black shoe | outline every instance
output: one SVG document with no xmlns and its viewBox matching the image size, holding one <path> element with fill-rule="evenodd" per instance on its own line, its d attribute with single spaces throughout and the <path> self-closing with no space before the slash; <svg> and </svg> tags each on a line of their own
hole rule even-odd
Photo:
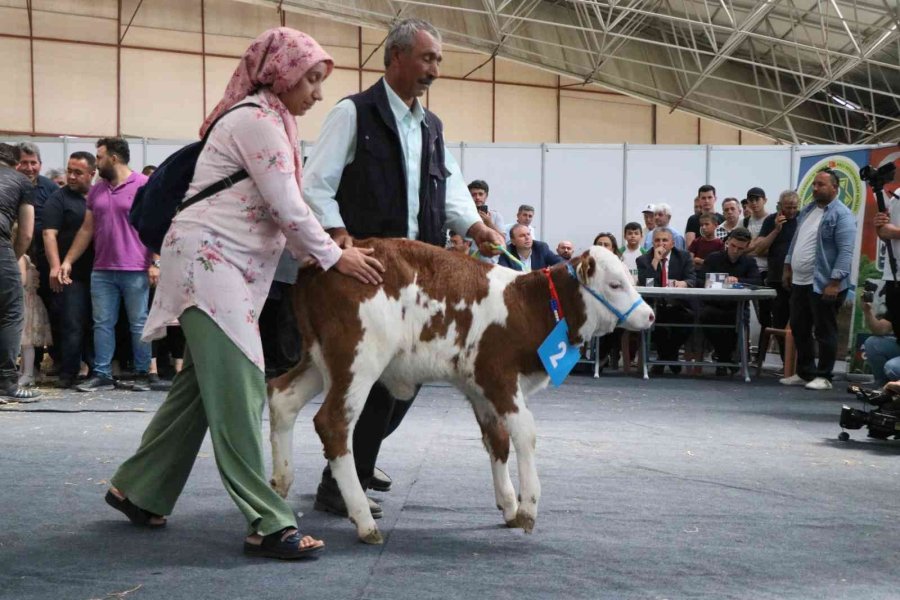
<svg viewBox="0 0 900 600">
<path fill-rule="evenodd" d="M 151 383 L 148 374 L 137 374 L 134 379 L 129 382 L 130 386 L 130 390 L 136 392 L 147 392 L 151 390 Z"/>
<path fill-rule="evenodd" d="M 380 492 L 386 492 L 390 491 L 392 484 L 392 479 L 387 474 L 377 467 L 375 467 L 373 475 L 369 482 L 368 488 Z"/>
<path fill-rule="evenodd" d="M 316 498 L 314 504 L 314 509 L 320 511 L 325 512 L 344 517 L 348 516 L 347 508 L 335 480 L 323 478 L 322 482 L 318 486 Z M 379 504 L 370 498 L 367 498 L 370 510 L 374 519 L 379 519 L 383 517 L 383 509 Z"/>
<path fill-rule="evenodd" d="M 76 390 L 80 392 L 105 391 L 110 391 L 116 388 L 116 382 L 111 378 L 101 375 L 94 375 L 75 387 Z"/>
<path fill-rule="evenodd" d="M 58 379 L 56 383 L 56 387 L 60 389 L 67 389 L 72 388 L 75 384 L 75 377 L 67 375 L 61 375 Z"/>
<path fill-rule="evenodd" d="M 166 379 L 162 379 L 157 373 L 149 373 L 148 376 L 149 388 L 153 391 L 168 391 L 172 385 L 172 381 Z"/>
<path fill-rule="evenodd" d="M 662 375 L 664 372 L 664 366 L 662 365 L 653 365 L 650 370 L 651 374 L 656 375 Z"/>
</svg>

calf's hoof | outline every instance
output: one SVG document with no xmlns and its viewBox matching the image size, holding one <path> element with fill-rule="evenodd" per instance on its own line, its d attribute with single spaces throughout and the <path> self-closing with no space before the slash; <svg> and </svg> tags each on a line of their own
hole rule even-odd
<svg viewBox="0 0 900 600">
<path fill-rule="evenodd" d="M 535 523 L 535 518 L 531 516 L 527 515 L 520 511 L 517 514 L 515 518 L 506 522 L 507 527 L 512 528 L 519 528 L 523 529 L 525 533 L 532 533 Z"/>
<path fill-rule="evenodd" d="M 361 542 L 372 545 L 378 545 L 383 544 L 384 540 L 382 535 L 377 528 L 373 528 L 364 534 L 360 534 L 359 538 Z"/>
</svg>

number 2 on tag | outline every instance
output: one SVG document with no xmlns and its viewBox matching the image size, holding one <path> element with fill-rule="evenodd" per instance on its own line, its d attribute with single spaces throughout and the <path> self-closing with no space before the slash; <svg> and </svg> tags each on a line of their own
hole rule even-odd
<svg viewBox="0 0 900 600">
<path fill-rule="evenodd" d="M 559 352 L 552 354 L 548 357 L 554 369 L 558 368 L 559 362 L 565 355 L 567 351 L 567 346 L 565 342 L 559 342 L 558 347 Z"/>
</svg>

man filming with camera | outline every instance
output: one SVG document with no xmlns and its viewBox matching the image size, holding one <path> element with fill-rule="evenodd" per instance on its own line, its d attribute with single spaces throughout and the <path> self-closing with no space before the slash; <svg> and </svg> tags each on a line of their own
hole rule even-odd
<svg viewBox="0 0 900 600">
<path fill-rule="evenodd" d="M 873 293 L 868 291 L 863 295 L 862 309 L 867 328 L 874 334 L 865 341 L 866 360 L 872 369 L 876 385 L 883 386 L 890 381 L 900 380 L 900 346 L 898 342 L 897 331 L 900 327 L 900 305 L 900 282 L 896 281 L 892 266 L 887 261 L 883 270 L 884 288 L 882 293 L 884 298 L 885 314 L 879 316 L 873 308 Z M 893 258 L 900 254 L 900 198 L 890 192 L 886 192 L 891 198 L 887 212 L 877 212 L 874 218 L 874 227 L 879 238 L 891 246 Z"/>
</svg>

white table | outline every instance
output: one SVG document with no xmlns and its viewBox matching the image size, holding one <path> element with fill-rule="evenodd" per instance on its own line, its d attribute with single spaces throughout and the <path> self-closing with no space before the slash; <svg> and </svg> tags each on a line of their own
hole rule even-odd
<svg viewBox="0 0 900 600">
<path fill-rule="evenodd" d="M 718 302 L 734 302 L 736 306 L 736 317 L 735 324 L 740 354 L 740 363 L 708 362 L 699 363 L 687 361 L 650 361 L 649 353 L 651 329 L 644 330 L 641 334 L 641 353 L 643 365 L 643 379 L 649 379 L 648 365 L 667 365 L 694 366 L 698 365 L 736 367 L 740 368 L 746 382 L 750 382 L 748 349 L 745 338 L 745 328 L 747 321 L 745 306 L 748 301 L 773 298 L 777 295 L 774 289 L 762 287 L 753 287 L 723 289 L 701 288 L 675 288 L 645 287 L 637 286 L 636 290 L 652 307 L 657 299 L 676 300 L 714 300 Z M 728 327 L 720 324 L 691 323 L 687 324 L 672 324 L 655 322 L 653 326 L 686 327 L 695 328 Z"/>
</svg>

